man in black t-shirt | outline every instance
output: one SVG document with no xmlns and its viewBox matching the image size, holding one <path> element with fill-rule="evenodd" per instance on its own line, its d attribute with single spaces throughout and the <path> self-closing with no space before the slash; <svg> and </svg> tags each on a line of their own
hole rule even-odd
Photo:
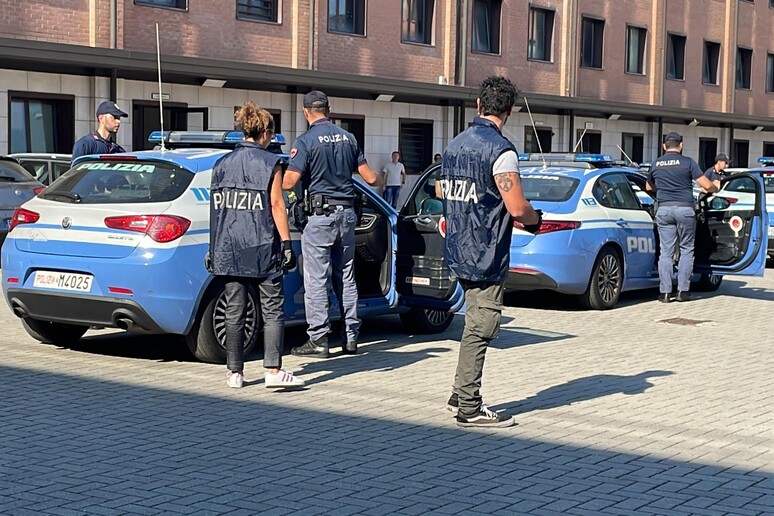
<svg viewBox="0 0 774 516">
<path fill-rule="evenodd" d="M 691 158 L 682 155 L 683 137 L 674 131 L 665 136 L 663 147 L 665 154 L 655 160 L 648 173 L 647 189 L 656 192 L 658 205 L 656 220 L 660 242 L 660 253 L 658 265 L 660 284 L 659 301 L 667 303 L 671 301 L 673 266 L 673 261 L 676 247 L 679 242 L 680 254 L 678 266 L 678 286 L 677 301 L 689 301 L 690 278 L 693 272 L 694 250 L 696 227 L 696 215 L 694 209 L 693 180 L 708 192 L 717 192 L 717 187 L 702 172 L 698 164 Z"/>
</svg>

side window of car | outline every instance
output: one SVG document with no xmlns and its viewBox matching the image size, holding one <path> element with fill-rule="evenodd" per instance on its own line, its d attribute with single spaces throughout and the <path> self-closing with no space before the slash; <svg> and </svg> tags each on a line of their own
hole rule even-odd
<svg viewBox="0 0 774 516">
<path fill-rule="evenodd" d="M 619 209 L 640 209 L 640 204 L 628 181 L 624 175 L 620 174 L 608 174 L 599 178 L 592 191 L 594 196 L 601 205 L 612 208 Z"/>
<path fill-rule="evenodd" d="M 441 215 L 443 212 L 443 207 L 438 180 L 440 177 L 440 167 L 436 171 L 424 178 L 416 188 L 414 198 L 410 204 L 410 212 L 406 215 Z"/>
<path fill-rule="evenodd" d="M 646 179 L 644 176 L 631 174 L 627 174 L 627 178 L 634 193 L 642 206 L 645 207 L 653 205 L 655 201 L 653 193 L 647 191 L 646 184 Z"/>
</svg>

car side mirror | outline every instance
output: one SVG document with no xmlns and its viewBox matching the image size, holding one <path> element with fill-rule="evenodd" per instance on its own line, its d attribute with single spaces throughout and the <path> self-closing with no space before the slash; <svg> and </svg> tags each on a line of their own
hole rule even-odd
<svg viewBox="0 0 774 516">
<path fill-rule="evenodd" d="M 710 202 L 710 208 L 714 210 L 723 210 L 728 209 L 731 203 L 726 199 L 722 197 L 715 196 Z"/>
</svg>

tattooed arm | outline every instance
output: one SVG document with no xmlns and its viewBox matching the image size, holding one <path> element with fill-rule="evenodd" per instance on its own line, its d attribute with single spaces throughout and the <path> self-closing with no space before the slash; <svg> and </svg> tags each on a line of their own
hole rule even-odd
<svg viewBox="0 0 774 516">
<path fill-rule="evenodd" d="M 498 189 L 504 201 L 506 208 L 513 218 L 525 225 L 532 225 L 538 223 L 538 215 L 524 196 L 518 172 L 502 172 L 493 176 Z"/>
</svg>

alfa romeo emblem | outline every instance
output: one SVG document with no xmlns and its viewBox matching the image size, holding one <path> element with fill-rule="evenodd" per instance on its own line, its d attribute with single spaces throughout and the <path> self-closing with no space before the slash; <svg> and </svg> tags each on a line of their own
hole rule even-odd
<svg viewBox="0 0 774 516">
<path fill-rule="evenodd" d="M 61 224 L 64 229 L 69 229 L 72 225 L 72 220 L 70 217 L 66 217 L 62 220 Z"/>
</svg>

